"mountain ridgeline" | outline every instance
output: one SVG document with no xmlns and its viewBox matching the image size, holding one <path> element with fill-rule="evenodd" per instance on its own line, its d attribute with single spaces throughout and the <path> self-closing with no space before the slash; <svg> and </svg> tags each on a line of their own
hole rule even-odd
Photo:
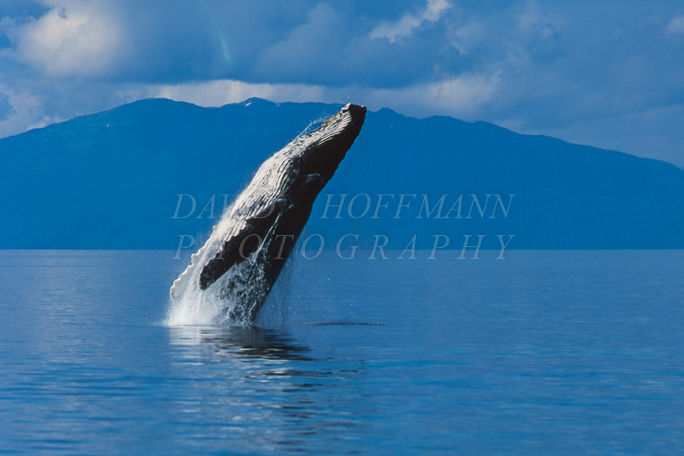
<svg viewBox="0 0 684 456">
<path fill-rule="evenodd" d="M 432 249 L 435 244 L 461 250 L 466 238 L 472 247 L 481 239 L 482 249 L 499 249 L 503 241 L 509 249 L 591 249 L 684 248 L 684 171 L 665 162 L 569 143 L 549 137 L 521 135 L 485 122 L 468 123 L 447 117 L 409 118 L 384 108 L 368 114 L 361 134 L 316 202 L 305 235 L 316 250 L 322 241 L 326 248 L 371 248 L 376 244 L 403 250 L 414 241 L 417 249 Z M 202 108 L 191 104 L 152 98 L 0 140 L 1 214 L 0 249 L 196 249 L 208 235 L 223 210 L 247 184 L 260 164 L 301 132 L 339 110 L 340 105 L 281 103 L 255 99 L 218 108 Z"/>
</svg>

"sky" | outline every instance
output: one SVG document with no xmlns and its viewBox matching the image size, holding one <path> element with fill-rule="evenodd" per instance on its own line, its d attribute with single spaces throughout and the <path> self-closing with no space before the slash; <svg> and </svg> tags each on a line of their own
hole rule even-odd
<svg viewBox="0 0 684 456">
<path fill-rule="evenodd" d="M 488 121 L 523 134 L 544 134 L 568 141 L 664 160 L 684 168 L 684 1 L 637 1 L 625 0 L 559 1 L 508 0 L 353 0 L 331 1 L 307 0 L 144 0 L 0 0 L 0 138 L 82 115 L 101 111 L 143 98 L 162 97 L 215 107 L 257 96 L 278 102 L 362 103 L 374 111 L 386 107 L 411 117 L 446 115 L 468 121 Z"/>
</svg>

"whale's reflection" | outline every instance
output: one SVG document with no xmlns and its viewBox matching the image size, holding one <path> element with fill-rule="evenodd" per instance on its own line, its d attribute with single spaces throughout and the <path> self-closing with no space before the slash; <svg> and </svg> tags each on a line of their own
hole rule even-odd
<svg viewBox="0 0 684 456">
<path fill-rule="evenodd" d="M 348 434 L 363 435 L 363 430 L 358 430 L 354 416 L 355 412 L 371 413 L 367 406 L 368 398 L 362 385 L 363 361 L 354 358 L 329 356 L 330 352 L 314 350 L 291 336 L 289 330 L 284 328 L 270 329 L 259 327 L 209 327 L 188 326 L 170 328 L 173 358 L 171 366 L 173 378 L 183 378 L 187 387 L 175 399 L 178 408 L 196 420 L 199 415 L 203 422 L 213 423 L 208 429 L 218 429 L 228 438 L 246 438 L 257 454 L 267 452 L 255 450 L 266 448 L 276 452 L 307 454 L 317 454 L 316 443 L 330 435 Z M 201 428 L 197 434 L 198 438 L 213 437 Z"/>
<path fill-rule="evenodd" d="M 312 361 L 311 357 L 306 355 L 312 351 L 309 347 L 295 340 L 286 330 L 257 327 L 223 326 L 182 326 L 171 328 L 171 335 L 172 343 L 186 348 L 203 346 L 211 348 L 215 356 L 246 360 L 253 359 L 302 361 Z"/>
</svg>

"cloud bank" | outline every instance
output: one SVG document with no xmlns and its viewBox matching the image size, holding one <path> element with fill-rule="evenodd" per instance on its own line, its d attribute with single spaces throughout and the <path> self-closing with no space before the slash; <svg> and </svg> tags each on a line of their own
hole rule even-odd
<svg viewBox="0 0 684 456">
<path fill-rule="evenodd" d="M 0 136 L 7 136 L 62 119 L 106 109 L 143 97 L 162 96 L 212 107 L 254 96 L 280 101 L 358 102 L 377 110 L 385 106 L 411 116 L 449 115 L 471 121 L 484 119 L 523 133 L 546 134 L 577 142 L 663 159 L 684 166 L 683 141 L 684 63 L 680 57 L 684 39 L 684 9 L 679 1 L 643 2 L 573 2 L 518 0 L 380 0 L 375 2 L 299 0 L 280 2 L 261 0 L 225 2 L 217 0 L 134 2 L 130 0 L 0 0 Z"/>
</svg>

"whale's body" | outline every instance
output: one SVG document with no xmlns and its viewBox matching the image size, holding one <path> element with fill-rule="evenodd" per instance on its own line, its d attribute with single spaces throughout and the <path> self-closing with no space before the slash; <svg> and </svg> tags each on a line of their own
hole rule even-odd
<svg viewBox="0 0 684 456">
<path fill-rule="evenodd" d="M 366 107 L 349 104 L 311 133 L 300 136 L 268 159 L 261 165 L 251 182 L 226 211 L 203 247 L 192 256 L 191 264 L 174 282 L 170 292 L 173 300 L 205 301 L 215 307 L 221 307 L 216 318 L 233 322 L 253 322 L 272 288 L 309 217 L 316 197 L 334 174 L 340 163 L 358 135 L 365 119 Z"/>
</svg>

